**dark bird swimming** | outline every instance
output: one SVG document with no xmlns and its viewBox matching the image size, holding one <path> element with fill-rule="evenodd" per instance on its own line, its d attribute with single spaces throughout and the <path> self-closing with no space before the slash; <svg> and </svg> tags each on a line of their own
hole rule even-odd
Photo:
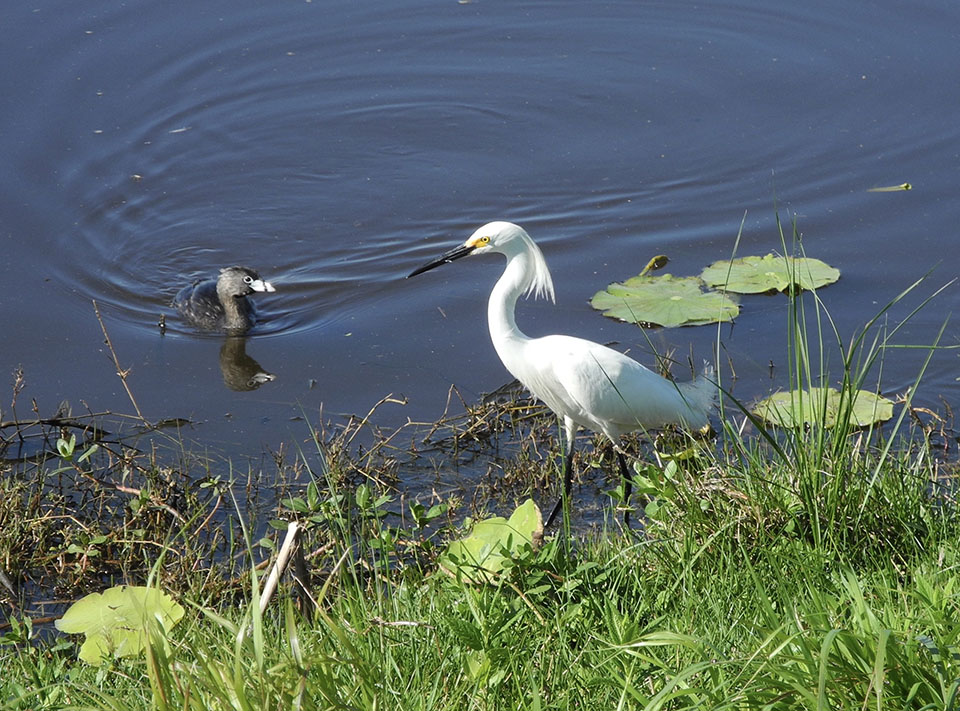
<svg viewBox="0 0 960 711">
<path fill-rule="evenodd" d="M 191 325 L 204 330 L 223 331 L 235 334 L 246 332 L 256 323 L 256 310 L 252 301 L 248 298 L 251 294 L 276 291 L 272 284 L 262 279 L 256 271 L 242 266 L 231 266 L 221 270 L 217 279 L 199 280 L 181 290 L 171 304 Z"/>
</svg>

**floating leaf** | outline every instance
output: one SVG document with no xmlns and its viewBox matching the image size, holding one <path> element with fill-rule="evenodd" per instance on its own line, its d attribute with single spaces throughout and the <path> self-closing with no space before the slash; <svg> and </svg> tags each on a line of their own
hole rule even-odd
<svg viewBox="0 0 960 711">
<path fill-rule="evenodd" d="M 504 568 L 509 558 L 519 553 L 524 546 L 537 547 L 542 537 L 543 527 L 541 512 L 532 500 L 528 500 L 515 510 L 509 519 L 495 517 L 477 522 L 468 537 L 452 542 L 439 560 L 440 568 L 454 576 L 458 575 L 470 582 L 491 582 Z"/>
<path fill-rule="evenodd" d="M 908 191 L 912 189 L 912 185 L 909 183 L 903 183 L 898 185 L 871 188 L 866 191 L 869 192 L 891 192 Z"/>
<path fill-rule="evenodd" d="M 695 277 L 676 277 L 666 274 L 661 276 L 638 275 L 622 283 L 615 283 L 594 295 L 590 303 L 596 309 L 603 311 L 605 316 L 633 323 L 643 323 L 671 327 L 686 325 L 699 325 L 732 320 L 739 314 L 739 307 L 731 298 L 718 292 L 703 292 L 701 281 Z"/>
<path fill-rule="evenodd" d="M 770 424 L 785 427 L 796 427 L 802 424 L 821 424 L 828 428 L 833 427 L 836 423 L 841 405 L 849 411 L 849 425 L 853 427 L 864 427 L 890 419 L 893 414 L 893 401 L 865 390 L 858 390 L 851 407 L 848 393 L 844 399 L 836 388 L 813 388 L 809 390 L 780 391 L 766 398 L 755 406 L 753 412 Z"/>
<path fill-rule="evenodd" d="M 785 257 L 769 254 L 763 257 L 750 256 L 732 260 L 724 260 L 715 262 L 703 270 L 701 277 L 709 286 L 736 293 L 761 293 L 773 290 L 784 291 L 796 283 L 801 289 L 812 290 L 835 282 L 839 279 L 840 271 L 819 260 L 810 258 Z"/>
<path fill-rule="evenodd" d="M 79 653 L 79 658 L 96 667 L 108 656 L 121 657 L 138 656 L 143 650 L 148 638 L 149 630 L 159 624 L 164 633 L 168 631 L 183 617 L 184 610 L 166 594 L 154 588 L 127 586 L 117 586 L 98 593 L 88 595 L 73 604 L 60 619 L 55 622 L 56 628 L 65 633 L 87 635 Z"/>
</svg>

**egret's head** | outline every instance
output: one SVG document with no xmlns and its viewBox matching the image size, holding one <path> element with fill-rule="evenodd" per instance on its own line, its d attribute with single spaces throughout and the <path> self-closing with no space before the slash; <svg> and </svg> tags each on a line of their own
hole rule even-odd
<svg viewBox="0 0 960 711">
<path fill-rule="evenodd" d="M 415 270 L 409 274 L 408 278 L 425 272 L 443 264 L 449 263 L 472 254 L 481 254 L 491 252 L 497 252 L 509 255 L 510 244 L 521 238 L 522 234 L 532 245 L 532 241 L 522 228 L 514 224 L 506 222 L 491 222 L 476 230 L 465 242 Z M 514 243 L 515 247 L 523 247 L 518 243 Z"/>
<path fill-rule="evenodd" d="M 487 223 L 476 230 L 464 244 L 464 248 L 470 248 L 472 253 L 498 252 L 509 256 L 515 252 L 524 251 L 532 241 L 529 236 L 522 228 L 515 224 L 501 221 Z"/>
<path fill-rule="evenodd" d="M 464 243 L 413 271 L 407 277 L 412 277 L 442 265 L 472 254 L 499 253 L 511 260 L 515 257 L 526 257 L 528 265 L 525 272 L 528 282 L 525 286 L 525 292 L 553 299 L 554 295 L 552 281 L 544 259 L 540 250 L 524 229 L 515 224 L 502 221 L 494 221 L 486 224 L 475 231 Z"/>
</svg>

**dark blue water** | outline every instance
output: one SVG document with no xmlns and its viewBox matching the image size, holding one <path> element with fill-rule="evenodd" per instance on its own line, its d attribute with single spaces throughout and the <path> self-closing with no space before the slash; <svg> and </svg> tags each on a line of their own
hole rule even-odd
<svg viewBox="0 0 960 711">
<path fill-rule="evenodd" d="M 104 344 L 91 301 L 96 300 L 139 405 L 148 418 L 189 417 L 198 423 L 190 435 L 227 454 L 255 456 L 308 436 L 300 415 L 361 413 L 390 392 L 409 404 L 384 406 L 377 415 L 386 426 L 440 415 L 451 383 L 472 398 L 508 380 L 485 334 L 485 299 L 501 265 L 495 260 L 467 260 L 409 281 L 403 275 L 494 218 L 519 222 L 541 243 L 557 284 L 558 302 L 524 304 L 518 319 L 530 336 L 559 331 L 624 345 L 647 364 L 653 361 L 637 328 L 604 319 L 586 303 L 596 290 L 636 274 L 653 254 L 667 253 L 673 274 L 691 274 L 731 253 L 744 214 L 741 255 L 781 249 L 774 218 L 797 219 L 807 252 L 842 270 L 841 281 L 820 293 L 843 340 L 907 286 L 934 268 L 922 296 L 957 276 L 960 156 L 960 6 L 951 2 L 792 3 L 476 2 L 210 1 L 40 2 L 0 8 L 0 265 L 0 409 L 8 402 L 8 375 L 20 364 L 42 415 L 64 399 L 99 410 L 132 411 Z M 264 318 L 240 350 L 277 378 L 252 391 L 228 387 L 221 363 L 222 338 L 193 334 L 166 305 L 180 286 L 234 263 L 255 267 L 279 289 L 259 299 Z M 786 364 L 785 299 L 747 297 L 735 327 L 720 330 L 724 353 L 737 370 L 736 394 L 748 400 L 784 383 L 785 367 L 770 381 L 768 363 Z M 916 402 L 939 409 L 960 404 L 960 361 L 956 349 L 934 357 Z M 955 284 L 922 311 L 896 342 L 931 343 L 945 318 L 960 305 Z M 718 330 L 701 328 L 652 332 L 655 347 L 709 358 Z M 893 396 L 911 385 L 924 356 L 916 350 L 890 350 L 885 357 L 881 388 Z M 871 193 L 869 187 L 911 182 L 910 192 Z M 948 326 L 943 344 L 958 345 L 958 326 Z M 912 296 L 890 324 L 920 302 Z"/>
</svg>

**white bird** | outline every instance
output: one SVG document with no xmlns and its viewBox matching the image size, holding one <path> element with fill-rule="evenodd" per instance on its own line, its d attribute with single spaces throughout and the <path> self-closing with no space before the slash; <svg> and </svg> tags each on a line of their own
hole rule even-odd
<svg viewBox="0 0 960 711">
<path fill-rule="evenodd" d="M 668 425 L 679 425 L 697 429 L 707 424 L 719 389 L 708 377 L 714 372 L 708 364 L 704 376 L 686 383 L 675 383 L 657 374 L 620 352 L 591 341 L 566 335 L 549 335 L 537 338 L 529 338 L 518 327 L 515 320 L 515 305 L 521 294 L 548 298 L 555 301 L 552 279 L 541 251 L 525 230 L 512 223 L 499 221 L 487 224 L 475 231 L 466 242 L 413 271 L 408 278 L 469 255 L 500 253 L 508 259 L 504 272 L 491 291 L 488 304 L 488 326 L 495 350 L 509 372 L 563 420 L 567 455 L 564 462 L 564 492 L 547 521 L 548 527 L 570 494 L 575 433 L 579 426 L 601 433 L 611 440 L 617 453 L 624 482 L 625 497 L 629 497 L 630 479 L 619 443 L 621 436 L 634 431 L 656 429 Z"/>
</svg>

